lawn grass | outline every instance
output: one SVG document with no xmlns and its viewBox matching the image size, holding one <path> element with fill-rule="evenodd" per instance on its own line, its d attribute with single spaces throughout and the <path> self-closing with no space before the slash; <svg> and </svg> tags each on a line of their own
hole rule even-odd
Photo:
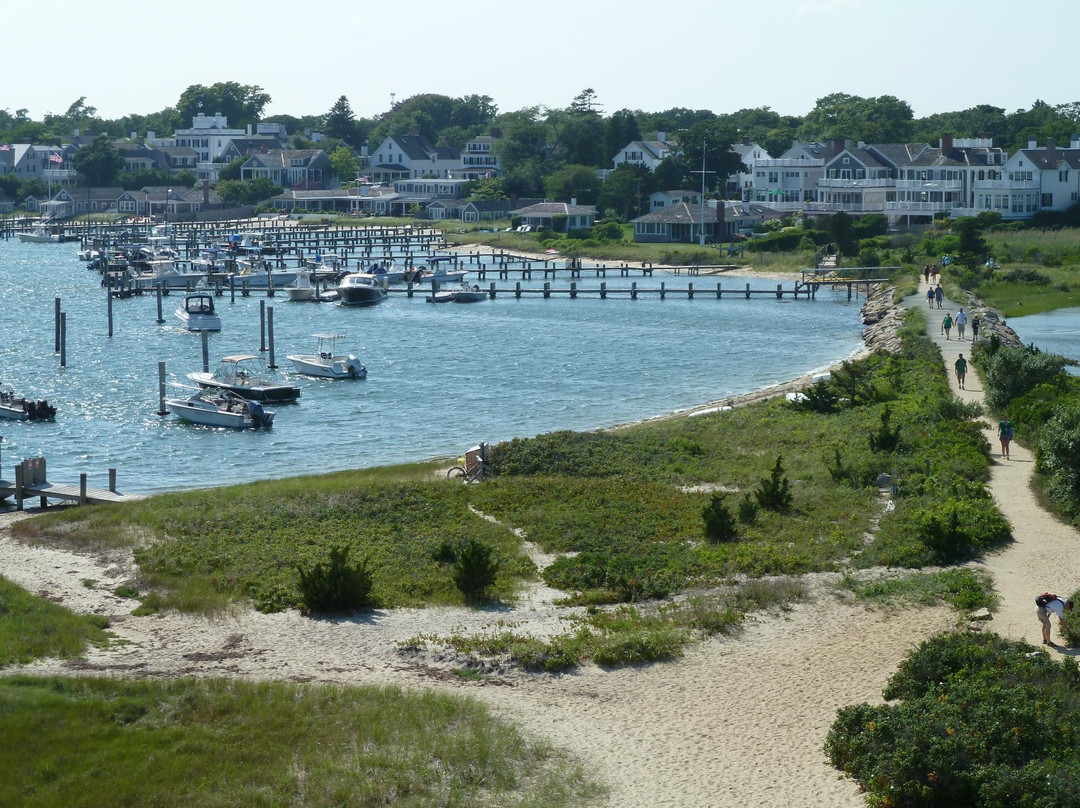
<svg viewBox="0 0 1080 808">
<path fill-rule="evenodd" d="M 1059 308 L 1080 306 L 1080 231 L 1072 227 L 1049 230 L 1029 229 L 989 231 L 985 236 L 989 249 L 1000 269 L 990 278 L 983 280 L 973 291 L 981 300 L 1007 317 L 1034 314 Z M 1018 282 L 1009 276 L 1037 273 L 1047 279 L 1045 283 Z"/>
<path fill-rule="evenodd" d="M 38 678 L 19 676 L 0 679 L 0 754 L 4 775 L 0 780 L 0 804 L 30 808 L 66 808 L 73 805 L 242 807 L 253 806 L 512 806 L 539 808 L 595 804 L 601 789 L 586 779 L 578 766 L 547 745 L 526 741 L 514 727 L 496 720 L 477 702 L 431 691 L 415 695 L 393 688 L 322 686 L 213 680 L 108 680 L 88 678 Z"/>
<path fill-rule="evenodd" d="M 103 645 L 108 642 L 108 620 L 102 617 L 77 615 L 69 610 L 46 599 L 30 593 L 0 575 L 0 668 L 14 664 L 24 664 L 38 658 L 47 657 L 71 658 L 83 655 L 90 644 Z"/>
</svg>

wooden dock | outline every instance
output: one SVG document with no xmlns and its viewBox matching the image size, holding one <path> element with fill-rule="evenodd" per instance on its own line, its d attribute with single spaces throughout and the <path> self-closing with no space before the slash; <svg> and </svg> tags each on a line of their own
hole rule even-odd
<svg viewBox="0 0 1080 808">
<path fill-rule="evenodd" d="M 17 510 L 24 510 L 24 501 L 38 497 L 42 508 L 47 507 L 49 499 L 68 501 L 80 504 L 119 503 L 143 499 L 141 495 L 122 494 L 116 491 L 116 469 L 109 469 L 109 489 L 105 490 L 88 487 L 86 473 L 81 474 L 79 485 L 53 483 L 46 480 L 46 461 L 44 457 L 26 459 L 15 466 L 15 482 L 0 479 L 0 498 L 14 497 Z"/>
</svg>

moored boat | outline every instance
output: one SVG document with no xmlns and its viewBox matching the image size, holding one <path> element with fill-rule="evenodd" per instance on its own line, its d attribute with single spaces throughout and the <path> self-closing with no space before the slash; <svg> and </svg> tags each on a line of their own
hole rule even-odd
<svg viewBox="0 0 1080 808">
<path fill-rule="evenodd" d="M 19 232 L 17 235 L 20 241 L 28 243 L 59 243 L 61 240 L 59 234 L 53 233 L 44 227 L 36 227 L 28 232 Z"/>
<path fill-rule="evenodd" d="M 165 404 L 168 410 L 179 417 L 190 422 L 202 425 L 238 429 L 271 428 L 276 412 L 263 409 L 259 402 L 245 399 L 230 391 L 210 388 L 199 390 L 186 398 L 166 399 Z"/>
<path fill-rule="evenodd" d="M 311 270 L 307 269 L 297 270 L 295 282 L 285 287 L 288 298 L 292 301 L 306 301 L 310 300 L 314 297 L 316 289 L 315 285 L 311 281 Z"/>
<path fill-rule="evenodd" d="M 16 396 L 13 389 L 8 385 L 0 383 L 0 418 L 23 421 L 32 420 L 49 420 L 55 416 L 55 407 L 49 404 L 47 400 L 41 399 L 34 400 Z"/>
<path fill-rule="evenodd" d="M 311 335 L 317 340 L 317 348 L 315 354 L 301 355 L 291 355 L 287 357 L 293 364 L 298 373 L 324 378 L 342 379 L 346 378 L 359 379 L 366 378 L 367 370 L 357 357 L 351 354 L 338 354 L 336 350 L 336 341 L 346 339 L 346 334 L 319 333 Z"/>
<path fill-rule="evenodd" d="M 221 321 L 215 310 L 213 294 L 193 294 L 186 296 L 174 312 L 181 324 L 187 331 L 221 331 Z"/>
<path fill-rule="evenodd" d="M 345 275 L 340 281 L 337 287 L 341 303 L 346 305 L 365 306 L 373 305 L 381 302 L 387 298 L 387 293 L 383 285 L 379 283 L 375 276 L 369 273 L 356 272 Z"/>
<path fill-rule="evenodd" d="M 192 372 L 186 376 L 202 388 L 218 388 L 231 391 L 245 399 L 267 402 L 281 402 L 294 401 L 300 397 L 301 393 L 299 386 L 276 381 L 260 356 L 254 355 L 231 355 L 222 358 L 214 372 Z"/>
</svg>

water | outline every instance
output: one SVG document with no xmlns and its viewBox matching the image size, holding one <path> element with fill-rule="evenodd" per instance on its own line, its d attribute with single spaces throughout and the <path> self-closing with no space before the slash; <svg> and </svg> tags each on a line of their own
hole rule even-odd
<svg viewBox="0 0 1080 808">
<path fill-rule="evenodd" d="M 1080 361 L 1080 308 L 1065 308 L 1027 316 L 1010 318 L 1008 323 L 1025 344 L 1034 344 L 1041 350 Z M 1067 367 L 1067 371 L 1080 376 L 1080 367 Z"/>
<path fill-rule="evenodd" d="M 45 455 L 51 481 L 75 483 L 84 471 L 91 487 L 106 488 L 108 468 L 117 468 L 119 491 L 149 493 L 461 455 L 468 446 L 564 429 L 588 430 L 655 416 L 758 389 L 808 373 L 851 355 L 860 345 L 859 301 L 847 302 L 846 292 L 820 291 L 816 300 L 716 298 L 700 291 L 694 301 L 686 298 L 687 277 L 606 278 L 609 289 L 630 284 L 684 290 L 681 296 L 606 299 L 504 295 L 480 303 L 432 305 L 400 294 L 373 308 L 290 302 L 284 295 L 218 298 L 223 330 L 210 336 L 210 366 L 229 353 L 259 353 L 261 300 L 274 311 L 276 364 L 285 371 L 288 353 L 310 353 L 316 345 L 310 334 L 330 331 L 348 334 L 338 349 L 357 354 L 370 370 L 366 381 L 337 381 L 293 377 L 304 391 L 298 404 L 278 406 L 272 431 L 221 431 L 158 415 L 157 363 L 164 360 L 169 382 L 186 382 L 186 373 L 202 369 L 200 336 L 180 330 L 172 313 L 183 297 L 175 293 L 163 299 L 163 325 L 158 324 L 155 295 L 114 300 L 114 336 L 107 337 L 107 300 L 98 275 L 76 259 L 77 244 L 28 244 L 0 241 L 0 379 L 28 398 L 46 398 L 58 408 L 55 423 L 0 422 L 0 475 L 11 480 L 15 461 Z M 67 367 L 62 369 L 54 345 L 54 299 L 58 296 L 67 318 Z M 581 277 L 578 288 L 598 288 L 601 279 Z M 695 288 L 715 288 L 715 280 L 697 278 Z M 734 289 L 742 280 L 724 276 L 724 287 Z M 168 396 L 183 397 L 188 391 L 169 387 Z M 568 276 L 553 282 L 554 288 L 567 288 Z M 758 279 L 755 289 L 772 285 Z"/>
</svg>

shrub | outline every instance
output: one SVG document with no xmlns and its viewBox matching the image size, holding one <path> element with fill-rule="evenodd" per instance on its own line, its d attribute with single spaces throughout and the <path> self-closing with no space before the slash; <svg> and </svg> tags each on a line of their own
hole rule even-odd
<svg viewBox="0 0 1080 808">
<path fill-rule="evenodd" d="M 1080 401 L 1074 400 L 1056 408 L 1053 415 L 1040 430 L 1037 448 L 1040 468 L 1048 474 L 1047 493 L 1067 517 L 1074 519 L 1080 514 Z"/>
<path fill-rule="evenodd" d="M 348 559 L 348 548 L 340 545 L 331 549 L 327 560 L 317 562 L 306 569 L 299 567 L 299 587 L 304 608 L 309 612 L 320 613 L 353 611 L 371 605 L 370 596 L 372 584 L 372 577 L 365 558 L 358 563 L 350 563 Z"/>
<path fill-rule="evenodd" d="M 782 464 L 782 456 L 778 456 L 769 477 L 763 478 L 759 482 L 759 488 L 755 495 L 761 508 L 768 510 L 780 512 L 787 510 L 793 501 L 789 489 L 789 482 L 784 472 Z"/>
<path fill-rule="evenodd" d="M 736 522 L 734 517 L 725 502 L 725 493 L 715 491 L 701 513 L 704 523 L 704 534 L 707 541 L 713 544 L 730 541 L 736 538 Z"/>
<path fill-rule="evenodd" d="M 738 519 L 743 524 L 752 524 L 756 521 L 759 510 L 759 506 L 756 500 L 752 498 L 749 492 L 744 492 L 743 498 L 739 501 L 738 508 Z"/>
<path fill-rule="evenodd" d="M 1057 354 L 1039 352 L 1037 348 L 1031 346 L 1022 348 L 1001 347 L 988 358 L 984 374 L 987 404 L 993 412 L 1002 412 L 1017 398 L 1029 392 L 1039 385 L 1055 379 L 1071 361 Z"/>
<path fill-rule="evenodd" d="M 1008 523 L 991 502 L 963 500 L 951 498 L 935 507 L 921 509 L 916 512 L 913 521 L 918 537 L 933 554 L 937 563 L 948 564 L 965 559 L 981 551 L 1003 544 L 1011 538 L 1011 529 Z"/>
<path fill-rule="evenodd" d="M 495 583 L 498 566 L 493 549 L 477 539 L 471 537 L 456 550 L 453 565 L 453 578 L 455 584 L 465 597 L 466 602 L 482 602 L 486 597 L 487 590 Z"/>
<path fill-rule="evenodd" d="M 802 390 L 802 396 L 796 398 L 792 406 L 798 409 L 819 413 L 832 413 L 837 410 L 839 399 L 827 379 L 819 379 L 817 382 Z"/>
</svg>

